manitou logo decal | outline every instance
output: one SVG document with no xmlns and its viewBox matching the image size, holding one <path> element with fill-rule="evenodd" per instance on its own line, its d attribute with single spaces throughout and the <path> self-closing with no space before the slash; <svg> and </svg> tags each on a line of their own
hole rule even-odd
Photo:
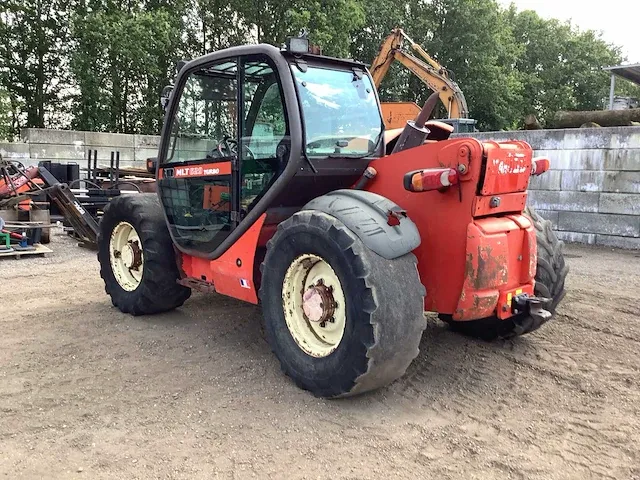
<svg viewBox="0 0 640 480">
<path fill-rule="evenodd" d="M 161 177 L 172 178 L 182 178 L 203 177 L 227 175 L 231 175 L 231 162 L 219 162 L 219 163 L 191 166 L 168 168 L 161 172 Z"/>
</svg>

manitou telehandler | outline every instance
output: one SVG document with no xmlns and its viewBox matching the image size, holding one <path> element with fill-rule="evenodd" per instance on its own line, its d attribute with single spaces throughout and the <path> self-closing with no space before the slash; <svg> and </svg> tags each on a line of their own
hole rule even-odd
<svg viewBox="0 0 640 480">
<path fill-rule="evenodd" d="M 439 99 L 434 93 L 418 116 L 403 129 L 385 132 L 378 97 L 367 68 L 361 63 L 311 54 L 306 39 L 292 39 L 281 49 L 268 45 L 248 45 L 221 50 L 182 64 L 165 101 L 166 114 L 158 155 L 148 166 L 156 171 L 157 193 L 115 198 L 106 209 L 100 223 L 98 259 L 108 295 L 119 310 L 136 316 L 167 311 L 183 305 L 193 289 L 222 294 L 263 306 L 266 335 L 285 372 L 301 387 L 323 397 L 349 396 L 380 387 L 401 377 L 416 355 L 426 322 L 424 311 L 435 312 L 455 328 L 489 338 L 526 334 L 550 319 L 563 295 L 566 270 L 560 244 L 547 222 L 526 207 L 529 176 L 541 174 L 550 167 L 547 159 L 533 159 L 531 146 L 522 142 L 481 142 L 472 138 L 448 138 L 452 127 L 427 119 Z"/>
</svg>

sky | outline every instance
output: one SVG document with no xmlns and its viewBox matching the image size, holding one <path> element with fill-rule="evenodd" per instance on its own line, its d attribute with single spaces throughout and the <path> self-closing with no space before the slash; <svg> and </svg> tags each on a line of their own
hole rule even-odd
<svg viewBox="0 0 640 480">
<path fill-rule="evenodd" d="M 602 36 L 604 40 L 622 47 L 623 55 L 627 57 L 629 63 L 640 63 L 640 37 L 638 31 L 638 13 L 640 6 L 639 0 L 608 0 L 604 2 L 600 2 L 585 0 L 499 0 L 505 7 L 511 3 L 515 4 L 518 10 L 534 10 L 543 18 L 556 18 L 560 20 L 571 20 L 573 24 L 584 30 L 590 29 L 602 32 Z"/>
</svg>

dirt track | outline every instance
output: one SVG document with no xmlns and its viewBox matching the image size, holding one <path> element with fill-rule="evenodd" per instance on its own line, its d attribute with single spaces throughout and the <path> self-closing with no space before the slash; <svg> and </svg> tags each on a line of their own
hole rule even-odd
<svg viewBox="0 0 640 480">
<path fill-rule="evenodd" d="M 571 246 L 566 248 L 571 269 L 567 296 L 556 321 L 527 338 L 492 344 L 471 340 L 450 332 L 445 325 L 430 319 L 418 357 L 404 378 L 384 390 L 353 399 L 324 402 L 297 388 L 281 372 L 261 333 L 259 309 L 224 297 L 194 296 L 180 311 L 136 320 L 114 309 L 104 292 L 94 254 L 76 247 L 64 236 L 55 236 L 49 258 L 0 261 L 0 473 L 7 478 L 331 478 L 546 479 L 574 478 L 640 479 L 640 253 Z"/>
</svg>

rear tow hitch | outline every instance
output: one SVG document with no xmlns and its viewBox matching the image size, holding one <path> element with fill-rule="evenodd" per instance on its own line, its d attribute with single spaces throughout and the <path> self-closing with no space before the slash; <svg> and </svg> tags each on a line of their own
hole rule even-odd
<svg viewBox="0 0 640 480">
<path fill-rule="evenodd" d="M 530 296 L 526 294 L 514 296 L 512 303 L 512 310 L 514 314 L 525 313 L 532 317 L 541 324 L 550 319 L 552 315 L 550 311 L 543 309 L 552 300 L 546 298 Z"/>
</svg>

